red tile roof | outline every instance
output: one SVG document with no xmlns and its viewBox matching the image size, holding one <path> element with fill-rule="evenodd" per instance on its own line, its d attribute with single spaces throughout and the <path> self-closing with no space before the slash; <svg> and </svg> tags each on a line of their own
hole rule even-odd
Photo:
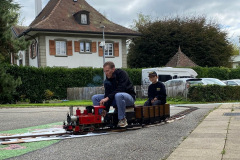
<svg viewBox="0 0 240 160">
<path fill-rule="evenodd" d="M 12 26 L 13 33 L 14 33 L 16 37 L 26 30 L 27 29 L 29 28 L 25 26 L 14 26 L 13 28 Z"/>
<path fill-rule="evenodd" d="M 166 65 L 166 67 L 194 67 L 199 65 L 196 64 L 182 52 L 181 51 L 180 46 L 178 50 L 178 51 L 170 60 Z"/>
<path fill-rule="evenodd" d="M 75 2 L 72 0 L 50 0 L 43 10 L 40 13 L 30 25 L 27 32 L 32 31 L 49 31 L 62 32 L 85 33 L 102 34 L 102 30 L 99 25 L 104 25 L 106 34 L 118 35 L 135 36 L 139 36 L 140 33 L 119 25 L 114 23 L 110 21 L 97 11 L 84 0 L 78 0 Z M 90 25 L 82 25 L 77 23 L 73 16 L 76 13 L 83 10 L 88 11 L 90 19 Z"/>
</svg>

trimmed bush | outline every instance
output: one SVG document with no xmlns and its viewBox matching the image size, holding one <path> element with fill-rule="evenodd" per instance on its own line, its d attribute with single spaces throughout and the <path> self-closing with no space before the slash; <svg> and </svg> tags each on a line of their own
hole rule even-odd
<svg viewBox="0 0 240 160">
<path fill-rule="evenodd" d="M 129 77 L 134 85 L 141 85 L 141 79 L 142 73 L 142 69 L 131 69 L 127 68 L 129 69 L 122 69 L 124 70 L 128 73 Z"/>
<path fill-rule="evenodd" d="M 229 86 L 211 85 L 195 85 L 197 86 L 192 86 L 189 88 L 188 97 L 189 100 L 195 102 L 216 102 L 233 101 L 239 101 L 240 99 L 240 86 Z"/>
<path fill-rule="evenodd" d="M 67 96 L 67 88 L 78 87 L 88 87 L 101 86 L 103 83 L 103 68 L 72 68 L 50 67 L 39 68 L 26 66 L 5 65 L 6 72 L 16 78 L 20 76 L 23 84 L 16 88 L 17 93 L 14 96 L 14 101 L 4 103 L 10 103 L 21 100 L 21 96 L 23 95 L 27 98 L 33 103 L 35 102 L 39 103 L 47 99 L 45 94 L 46 90 L 51 90 L 54 94 L 53 99 L 65 99 Z M 141 69 L 123 69 L 128 73 L 130 78 L 134 85 L 141 85 Z"/>
<path fill-rule="evenodd" d="M 45 98 L 45 90 L 51 90 L 54 94 L 53 98 L 62 99 L 67 97 L 67 88 L 72 87 L 101 86 L 103 82 L 102 83 L 103 77 L 103 69 L 83 68 L 76 68 L 72 69 L 55 67 L 53 68 L 48 67 L 42 68 L 38 68 L 26 66 L 18 66 L 14 65 L 12 66 L 8 65 L 4 67 L 8 73 L 16 78 L 17 77 L 21 77 L 22 83 L 17 89 L 17 95 L 14 96 L 16 101 L 20 100 L 20 95 L 26 95 L 26 98 L 30 99 L 31 102 L 42 102 Z"/>
<path fill-rule="evenodd" d="M 193 67 L 192 69 L 196 71 L 198 74 L 197 78 L 216 78 L 221 80 L 225 80 L 229 79 L 231 72 L 234 69 L 231 69 L 223 67 L 210 67 L 212 68 L 204 67 Z"/>
<path fill-rule="evenodd" d="M 240 66 L 239 68 L 231 69 L 231 72 L 229 74 L 229 79 L 240 79 Z"/>
</svg>

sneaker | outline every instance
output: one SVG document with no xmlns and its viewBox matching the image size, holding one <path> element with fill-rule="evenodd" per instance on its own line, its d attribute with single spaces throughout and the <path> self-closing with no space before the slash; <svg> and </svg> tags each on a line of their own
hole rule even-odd
<svg viewBox="0 0 240 160">
<path fill-rule="evenodd" d="M 121 127 L 126 127 L 128 125 L 127 120 L 125 117 L 124 119 L 120 120 L 119 119 L 118 126 Z"/>
</svg>

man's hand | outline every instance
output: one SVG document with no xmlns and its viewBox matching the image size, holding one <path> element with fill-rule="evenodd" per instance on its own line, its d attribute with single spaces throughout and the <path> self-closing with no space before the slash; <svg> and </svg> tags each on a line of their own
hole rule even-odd
<svg viewBox="0 0 240 160">
<path fill-rule="evenodd" d="M 152 103 L 158 100 L 156 97 L 155 98 L 151 100 L 151 104 Z"/>
<path fill-rule="evenodd" d="M 110 99 L 107 97 L 103 99 L 100 101 L 100 106 L 104 106 L 104 103 L 108 101 Z"/>
</svg>

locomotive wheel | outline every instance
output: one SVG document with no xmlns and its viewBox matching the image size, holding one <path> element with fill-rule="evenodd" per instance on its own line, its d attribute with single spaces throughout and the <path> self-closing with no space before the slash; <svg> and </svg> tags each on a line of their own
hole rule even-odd
<svg viewBox="0 0 240 160">
<path fill-rule="evenodd" d="M 94 126 L 90 126 L 89 130 L 90 132 L 94 131 L 95 127 Z"/>
<path fill-rule="evenodd" d="M 100 126 L 101 128 L 100 124 L 95 124 L 94 127 L 95 129 L 93 130 L 100 130 Z"/>
</svg>

